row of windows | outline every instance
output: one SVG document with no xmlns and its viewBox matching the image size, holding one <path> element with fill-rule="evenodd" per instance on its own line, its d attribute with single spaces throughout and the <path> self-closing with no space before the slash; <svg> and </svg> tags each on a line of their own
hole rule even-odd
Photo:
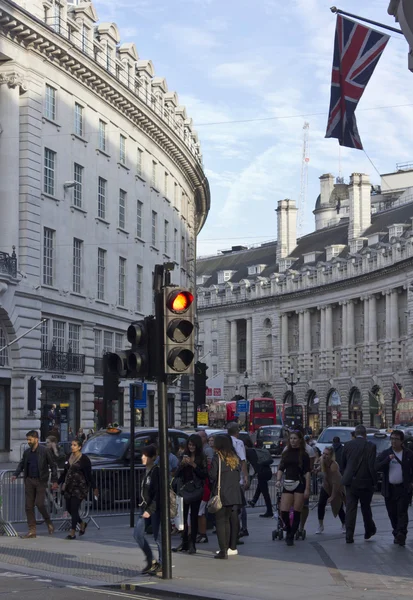
<svg viewBox="0 0 413 600">
<path fill-rule="evenodd" d="M 46 84 L 44 108 L 44 116 L 51 121 L 56 121 L 57 115 L 57 90 L 50 85 Z M 74 133 L 78 136 L 83 138 L 85 131 L 84 125 L 85 121 L 84 113 L 86 108 L 75 101 L 74 110 Z M 108 153 L 108 130 L 107 123 L 99 118 L 98 133 L 98 149 L 104 153 Z M 127 138 L 123 134 L 119 134 L 119 163 L 125 166 L 127 165 Z M 161 175 L 159 172 L 160 166 L 156 160 L 152 160 L 151 169 L 151 186 L 157 190 L 161 183 L 160 179 Z M 143 161 L 144 151 L 138 147 L 136 157 L 136 174 L 143 178 Z M 169 194 L 169 173 L 164 170 L 163 179 L 163 193 L 166 198 Z M 176 208 L 178 202 L 179 188 L 178 184 L 174 182 L 174 201 Z M 47 150 L 49 160 L 56 160 L 50 154 L 55 154 L 51 150 Z M 46 189 L 46 178 L 45 181 L 45 193 L 54 194 Z M 181 189 L 181 195 L 184 196 L 184 192 Z"/>
<path fill-rule="evenodd" d="M 110 352 L 115 352 L 123 350 L 124 344 L 124 334 L 105 330 L 95 329 L 94 332 L 94 340 L 95 356 L 97 357 L 101 356 L 105 353 Z"/>
<path fill-rule="evenodd" d="M 76 354 L 80 353 L 81 326 L 79 324 L 69 323 L 59 320 L 46 319 L 42 322 L 41 329 L 41 346 L 42 350 L 48 350 L 52 349 L 58 352 L 65 352 L 70 351 Z"/>
<path fill-rule="evenodd" d="M 43 284 L 49 286 L 54 286 L 55 255 L 55 231 L 49 228 L 44 228 L 43 247 Z M 72 292 L 81 294 L 82 290 L 83 254 L 83 241 L 74 237 L 73 241 L 72 260 Z M 97 254 L 97 278 L 96 291 L 97 299 L 105 302 L 106 296 L 106 288 L 108 283 L 106 271 L 107 257 L 107 251 L 98 247 Z M 126 305 L 127 261 L 125 257 L 119 257 L 118 272 L 118 285 L 117 304 L 122 307 Z M 143 307 L 143 267 L 140 265 L 136 265 L 136 303 L 135 307 L 137 311 L 142 311 Z"/>
</svg>

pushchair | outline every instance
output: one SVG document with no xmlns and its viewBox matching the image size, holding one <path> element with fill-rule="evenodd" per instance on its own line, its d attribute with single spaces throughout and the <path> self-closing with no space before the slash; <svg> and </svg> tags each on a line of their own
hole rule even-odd
<svg viewBox="0 0 413 600">
<path fill-rule="evenodd" d="M 272 540 L 283 540 L 285 529 L 285 525 L 282 519 L 281 514 L 280 508 L 281 496 L 281 491 L 277 491 L 276 496 L 276 501 L 274 513 L 274 518 L 277 523 L 276 529 L 273 530 L 272 535 Z M 306 530 L 299 531 L 299 529 L 295 535 L 295 539 L 298 540 L 300 539 L 305 540 L 306 536 Z M 290 518 L 292 522 L 293 513 L 294 511 L 290 510 Z"/>
</svg>

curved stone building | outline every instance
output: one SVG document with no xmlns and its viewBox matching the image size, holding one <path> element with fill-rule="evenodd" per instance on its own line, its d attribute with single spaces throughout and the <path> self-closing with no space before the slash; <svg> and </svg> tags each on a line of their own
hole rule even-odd
<svg viewBox="0 0 413 600">
<path fill-rule="evenodd" d="M 203 170 L 199 140 L 190 117 L 164 79 L 156 75 L 152 61 L 140 58 L 134 43 L 121 43 L 121 35 L 115 23 L 100 23 L 92 2 L 59 0 L 0 0 L 0 349 L 18 337 L 25 336 L 0 352 L 0 457 L 16 460 L 26 431 L 32 427 L 48 433 L 52 405 L 56 403 L 62 438 L 70 428 L 99 426 L 102 409 L 102 352 L 125 347 L 125 332 L 130 322 L 153 312 L 152 275 L 155 263 L 174 261 L 173 282 L 193 286 L 196 236 L 207 218 L 210 200 L 208 183 Z M 129 418 L 127 387 L 110 406 L 110 418 L 126 425 Z M 181 424 L 180 388 L 169 388 L 169 424 Z M 138 423 L 153 425 L 156 418 L 155 390 L 150 386 L 150 402 L 145 414 L 138 414 Z"/>
</svg>

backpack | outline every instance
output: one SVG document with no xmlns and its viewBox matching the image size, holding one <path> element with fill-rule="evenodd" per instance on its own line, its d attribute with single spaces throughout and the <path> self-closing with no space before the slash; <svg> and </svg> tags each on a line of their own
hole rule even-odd
<svg viewBox="0 0 413 600">
<path fill-rule="evenodd" d="M 257 463 L 259 467 L 269 466 L 273 463 L 273 459 L 269 451 L 265 449 L 256 448 L 255 450 L 257 458 Z"/>
</svg>

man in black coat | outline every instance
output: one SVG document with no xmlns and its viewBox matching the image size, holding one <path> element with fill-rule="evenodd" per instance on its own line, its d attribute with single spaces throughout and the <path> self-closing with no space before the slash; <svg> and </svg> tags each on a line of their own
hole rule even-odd
<svg viewBox="0 0 413 600">
<path fill-rule="evenodd" d="M 384 451 L 379 455 L 376 461 L 376 470 L 383 472 L 383 479 L 381 491 L 385 499 L 386 508 L 393 528 L 394 543 L 404 546 L 406 541 L 408 522 L 408 509 L 411 497 L 413 481 L 413 451 L 403 447 L 404 435 L 403 431 L 399 430 L 394 430 L 391 435 L 391 448 Z"/>
<path fill-rule="evenodd" d="M 45 505 L 46 490 L 49 478 L 49 469 L 51 472 L 52 489 L 57 489 L 57 465 L 49 449 L 39 445 L 38 431 L 32 430 L 26 434 L 27 442 L 29 447 L 25 452 L 13 475 L 12 482 L 23 472 L 25 489 L 25 505 L 29 531 L 22 537 L 27 538 L 36 538 L 36 528 L 35 505 L 44 519 L 48 528 L 49 534 L 53 534 L 54 528 Z"/>
<path fill-rule="evenodd" d="M 367 540 L 376 534 L 376 527 L 372 517 L 371 504 L 372 499 L 377 477 L 375 466 L 376 451 L 376 447 L 372 442 L 368 442 L 366 438 L 366 428 L 362 425 L 358 425 L 355 430 L 355 439 L 345 444 L 342 457 L 342 484 L 346 486 L 346 543 L 354 543 L 354 532 L 356 523 L 358 502 L 360 501 L 365 530 L 364 538 Z"/>
</svg>

